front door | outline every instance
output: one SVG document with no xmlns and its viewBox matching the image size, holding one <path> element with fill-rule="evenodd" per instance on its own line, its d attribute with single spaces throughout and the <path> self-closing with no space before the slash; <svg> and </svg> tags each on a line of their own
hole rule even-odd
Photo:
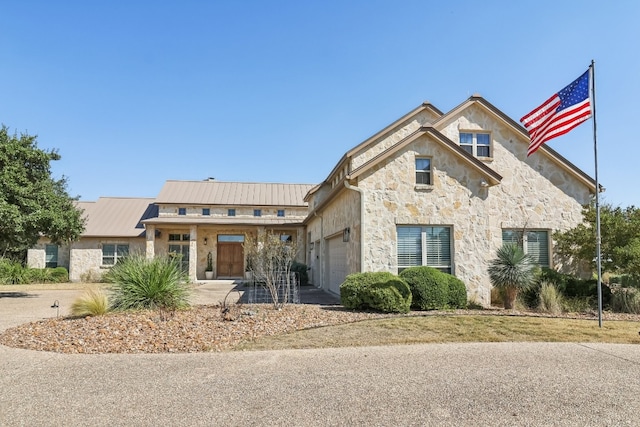
<svg viewBox="0 0 640 427">
<path fill-rule="evenodd" d="M 244 268 L 244 259 L 242 242 L 220 242 L 219 240 L 217 251 L 217 277 L 243 277 Z"/>
</svg>

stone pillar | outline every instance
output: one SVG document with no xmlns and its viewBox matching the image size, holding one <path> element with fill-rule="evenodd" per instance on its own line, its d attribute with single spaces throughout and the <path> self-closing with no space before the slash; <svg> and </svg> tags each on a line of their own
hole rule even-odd
<svg viewBox="0 0 640 427">
<path fill-rule="evenodd" d="M 155 225 L 146 225 L 146 259 L 150 259 L 154 258 L 155 252 Z"/>
</svg>

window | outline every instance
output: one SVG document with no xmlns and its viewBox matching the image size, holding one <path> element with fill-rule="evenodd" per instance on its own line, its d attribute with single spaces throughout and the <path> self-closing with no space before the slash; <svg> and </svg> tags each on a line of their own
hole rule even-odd
<svg viewBox="0 0 640 427">
<path fill-rule="evenodd" d="M 169 234 L 168 240 L 171 241 L 189 241 L 190 239 L 190 234 Z"/>
<path fill-rule="evenodd" d="M 186 215 L 186 208 L 179 208 L 178 211 L 178 215 Z"/>
<path fill-rule="evenodd" d="M 522 230 L 502 230 L 502 240 L 503 244 L 510 243 L 514 243 L 524 250 L 524 252 L 532 256 L 538 265 L 542 267 L 550 267 L 549 242 L 549 232 L 545 230 L 524 230 L 524 234 Z"/>
<path fill-rule="evenodd" d="M 416 184 L 428 185 L 432 184 L 431 177 L 431 159 L 427 158 L 416 158 L 415 162 L 416 172 Z"/>
<path fill-rule="evenodd" d="M 460 133 L 460 147 L 466 151 L 470 154 L 477 157 L 491 157 L 490 148 L 490 133 Z"/>
<path fill-rule="evenodd" d="M 183 271 L 188 272 L 189 264 L 189 244 L 170 244 L 168 247 L 168 251 L 170 256 L 180 259 L 180 264 Z"/>
<path fill-rule="evenodd" d="M 284 217 L 285 215 L 285 210 L 283 209 L 279 209 L 277 212 L 277 216 L 280 217 Z"/>
<path fill-rule="evenodd" d="M 397 243 L 398 273 L 406 268 L 414 266 L 429 266 L 450 274 L 452 273 L 451 240 L 451 228 L 443 226 L 397 226 Z"/>
<path fill-rule="evenodd" d="M 118 261 L 120 259 L 128 255 L 129 253 L 129 244 L 102 244 L 102 265 L 109 266 L 115 265 Z"/>
<path fill-rule="evenodd" d="M 261 215 L 261 209 L 254 209 L 254 217 L 260 217 Z"/>
<path fill-rule="evenodd" d="M 47 244 L 45 248 L 45 268 L 56 268 L 58 265 L 58 245 L 53 245 Z"/>
<path fill-rule="evenodd" d="M 283 242 L 292 242 L 292 235 L 290 234 L 281 234 L 280 236 L 280 240 Z"/>
<path fill-rule="evenodd" d="M 210 216 L 210 208 L 203 208 L 202 211 L 202 215 L 205 216 Z"/>
<path fill-rule="evenodd" d="M 236 209 L 228 209 L 228 216 L 232 217 L 236 216 Z"/>
</svg>

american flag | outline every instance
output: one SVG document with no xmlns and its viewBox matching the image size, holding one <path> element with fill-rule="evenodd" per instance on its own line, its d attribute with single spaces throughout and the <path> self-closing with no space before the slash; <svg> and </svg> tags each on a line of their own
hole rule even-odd
<svg viewBox="0 0 640 427">
<path fill-rule="evenodd" d="M 577 79 L 546 101 L 540 106 L 520 119 L 530 135 L 530 144 L 528 149 L 527 156 L 531 155 L 545 142 L 568 132 L 592 116 L 590 96 L 590 90 L 591 68 Z"/>
</svg>

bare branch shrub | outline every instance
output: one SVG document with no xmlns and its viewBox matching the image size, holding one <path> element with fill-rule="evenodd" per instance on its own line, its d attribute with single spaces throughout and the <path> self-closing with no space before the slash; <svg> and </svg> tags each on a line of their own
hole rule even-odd
<svg viewBox="0 0 640 427">
<path fill-rule="evenodd" d="M 270 294 L 272 302 L 275 308 L 280 308 L 288 302 L 288 294 L 286 291 L 281 299 L 281 288 L 285 287 L 289 289 L 293 284 L 291 280 L 291 267 L 297 255 L 299 249 L 296 242 L 284 241 L 277 234 L 262 232 L 256 236 L 247 236 L 244 243 L 244 249 L 247 259 L 247 268 L 252 274 L 254 282 L 266 288 Z"/>
</svg>

